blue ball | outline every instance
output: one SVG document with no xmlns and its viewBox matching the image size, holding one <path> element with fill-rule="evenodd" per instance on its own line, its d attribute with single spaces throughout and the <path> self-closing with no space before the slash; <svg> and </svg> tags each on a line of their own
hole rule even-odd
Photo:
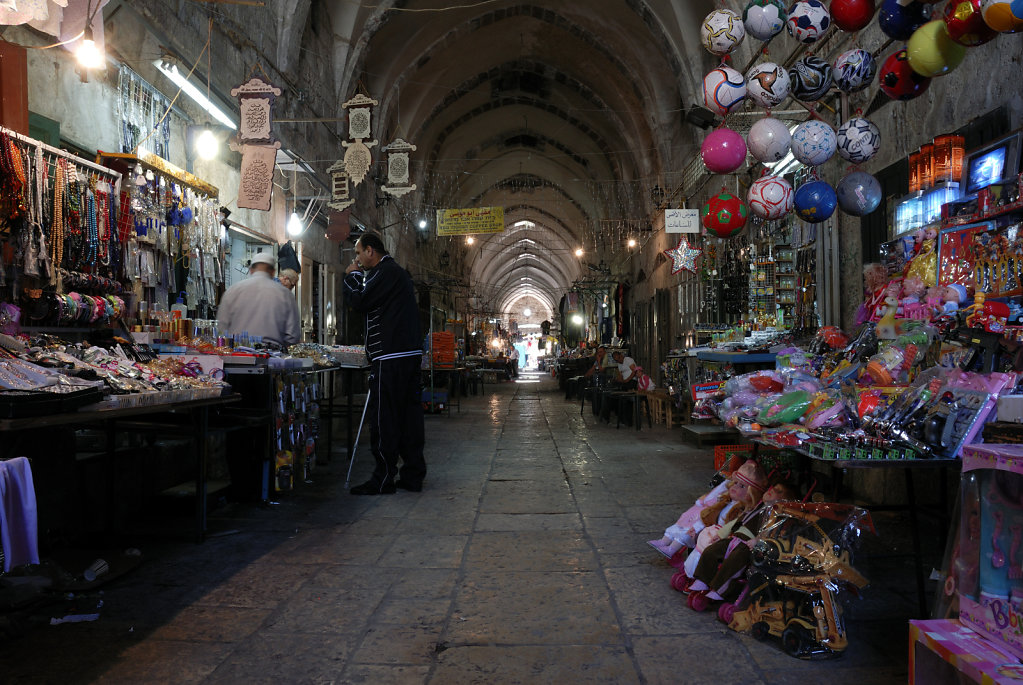
<svg viewBox="0 0 1023 685">
<path fill-rule="evenodd" d="M 803 220 L 809 223 L 819 223 L 825 221 L 832 216 L 837 206 L 837 195 L 834 189 L 826 182 L 818 180 L 808 182 L 800 186 L 796 191 L 794 197 L 794 208 L 797 215 Z"/>
<path fill-rule="evenodd" d="M 929 20 L 928 13 L 928 5 L 914 0 L 906 4 L 904 0 L 884 0 L 878 18 L 878 22 L 881 29 L 885 34 L 894 39 L 904 41 L 908 40 L 916 30 Z"/>
</svg>

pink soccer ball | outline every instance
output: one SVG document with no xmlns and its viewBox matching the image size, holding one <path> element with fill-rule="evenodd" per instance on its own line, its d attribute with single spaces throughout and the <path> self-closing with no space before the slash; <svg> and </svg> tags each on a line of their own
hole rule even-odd
<svg viewBox="0 0 1023 685">
<path fill-rule="evenodd" d="M 785 179 L 779 176 L 766 176 L 759 179 L 752 184 L 748 193 L 747 201 L 753 213 L 765 220 L 776 220 L 782 218 L 792 210 L 794 200 L 792 187 Z"/>
<path fill-rule="evenodd" d="M 714 130 L 704 140 L 701 146 L 701 157 L 708 170 L 717 174 L 725 174 L 733 172 L 744 163 L 747 152 L 747 146 L 742 136 L 729 128 L 722 127 Z"/>
</svg>

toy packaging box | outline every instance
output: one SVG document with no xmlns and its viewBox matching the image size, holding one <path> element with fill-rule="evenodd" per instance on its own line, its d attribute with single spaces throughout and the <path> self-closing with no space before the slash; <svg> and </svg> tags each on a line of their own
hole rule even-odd
<svg viewBox="0 0 1023 685">
<path fill-rule="evenodd" d="M 961 523 L 959 548 L 953 562 L 962 623 L 1002 645 L 1018 658 L 1023 658 L 1023 445 L 977 444 L 963 448 Z"/>
</svg>

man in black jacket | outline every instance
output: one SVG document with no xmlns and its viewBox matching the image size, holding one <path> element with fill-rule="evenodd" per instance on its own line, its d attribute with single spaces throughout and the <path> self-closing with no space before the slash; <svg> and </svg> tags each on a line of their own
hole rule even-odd
<svg viewBox="0 0 1023 685">
<path fill-rule="evenodd" d="M 421 369 L 422 339 L 418 308 L 411 276 L 389 255 L 381 238 L 373 233 L 364 233 L 355 244 L 356 258 L 346 269 L 344 289 L 349 306 L 366 315 L 366 346 L 371 365 L 369 407 L 371 447 L 375 460 L 375 468 L 369 481 L 350 489 L 353 495 L 393 494 L 397 488 L 420 492 L 427 468 L 423 454 L 424 428 L 421 389 Z M 403 465 L 398 469 L 399 455 Z"/>
</svg>

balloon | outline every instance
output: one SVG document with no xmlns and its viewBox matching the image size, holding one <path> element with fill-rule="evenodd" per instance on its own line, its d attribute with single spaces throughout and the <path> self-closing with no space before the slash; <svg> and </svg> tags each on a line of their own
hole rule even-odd
<svg viewBox="0 0 1023 685">
<path fill-rule="evenodd" d="M 837 195 L 839 207 L 845 212 L 854 216 L 864 216 L 874 211 L 879 206 L 881 199 L 881 187 L 876 178 L 869 174 L 861 171 L 853 171 L 842 178 L 837 187 Z"/>
<path fill-rule="evenodd" d="M 907 45 L 907 55 L 910 66 L 921 76 L 932 77 L 945 74 L 956 68 L 965 57 L 966 48 L 949 38 L 945 22 L 941 20 L 934 20 L 919 28 L 910 38 Z"/>
<path fill-rule="evenodd" d="M 983 18 L 981 8 L 981 0 L 951 0 L 946 6 L 943 13 L 943 18 L 950 38 L 957 43 L 969 47 L 975 47 L 990 41 L 996 37 L 998 32 L 987 25 Z"/>
<path fill-rule="evenodd" d="M 782 160 L 790 150 L 791 135 L 787 126 L 776 118 L 766 117 L 753 124 L 747 137 L 749 150 L 753 157 L 763 163 L 772 163 Z"/>
<path fill-rule="evenodd" d="M 872 19 L 875 9 L 874 0 L 832 0 L 830 8 L 832 19 L 836 26 L 844 31 L 851 32 L 859 31 L 867 26 Z"/>
<path fill-rule="evenodd" d="M 702 223 L 705 228 L 719 238 L 728 238 L 737 235 L 746 223 L 748 212 L 746 205 L 737 197 L 726 190 L 725 190 L 709 199 L 702 209 Z"/>
<path fill-rule="evenodd" d="M 707 169 L 713 173 L 723 174 L 733 172 L 742 165 L 745 160 L 747 152 L 746 144 L 741 135 L 726 127 L 722 127 L 714 130 L 705 138 L 701 146 L 701 157 Z"/>
<path fill-rule="evenodd" d="M 928 10 L 927 5 L 921 2 L 910 2 L 906 5 L 905 0 L 884 0 L 878 18 L 878 22 L 881 29 L 888 36 L 896 40 L 904 41 L 909 39 L 915 31 L 927 22 Z"/>
<path fill-rule="evenodd" d="M 913 70 L 909 63 L 906 48 L 891 55 L 886 59 L 880 71 L 880 89 L 892 100 L 907 101 L 917 97 L 925 92 L 931 82 L 931 78 L 921 76 Z"/>
<path fill-rule="evenodd" d="M 819 223 L 825 221 L 833 215 L 837 205 L 837 195 L 834 189 L 824 181 L 817 180 L 805 183 L 796 190 L 794 196 L 794 210 L 799 217 L 808 223 Z"/>
</svg>

